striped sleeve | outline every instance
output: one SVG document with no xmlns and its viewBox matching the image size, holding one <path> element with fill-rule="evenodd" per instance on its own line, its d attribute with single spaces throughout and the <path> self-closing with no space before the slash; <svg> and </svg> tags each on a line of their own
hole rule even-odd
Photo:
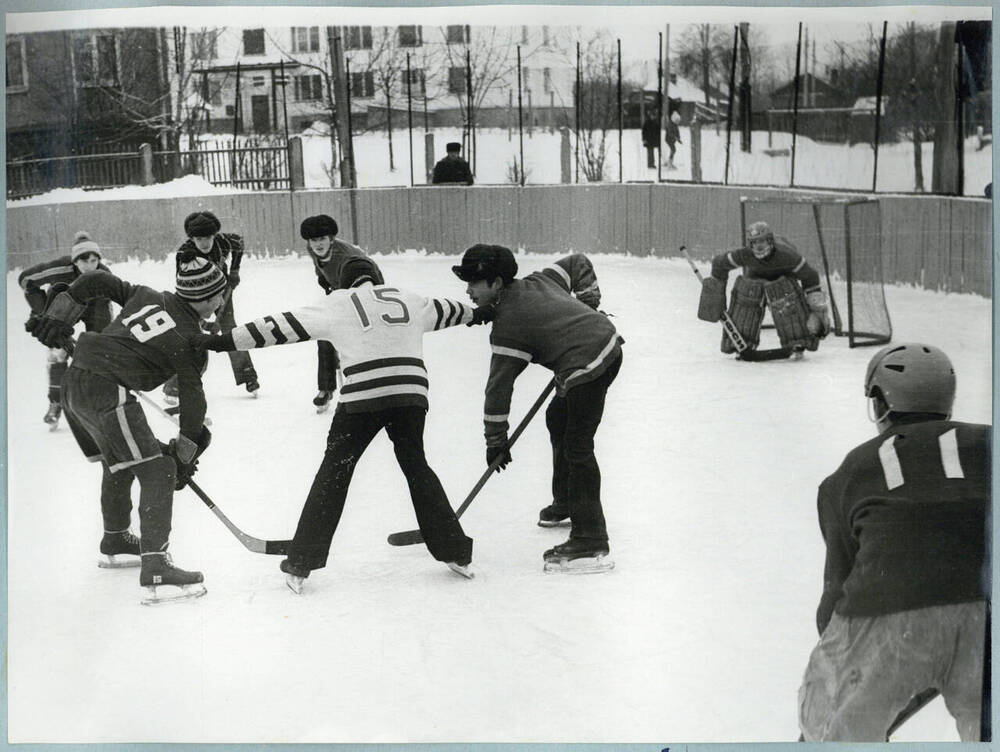
<svg viewBox="0 0 1000 752">
<path fill-rule="evenodd" d="M 509 427 L 509 414 L 514 382 L 519 375 L 527 366 L 532 356 L 510 348 L 505 348 L 494 345 L 486 391 L 484 410 L 484 431 L 487 445 L 495 445 L 501 443 L 506 439 Z"/>
<path fill-rule="evenodd" d="M 454 300 L 439 298 L 427 298 L 424 309 L 424 332 L 436 331 L 461 324 L 467 324 L 472 321 L 473 311 L 472 307 Z"/>
<path fill-rule="evenodd" d="M 291 312 L 288 311 L 259 318 L 233 329 L 231 333 L 234 350 L 247 350 L 277 345 L 292 344 L 313 339 L 324 339 L 328 333 L 328 321 L 329 315 L 316 306 L 311 306 Z"/>
<path fill-rule="evenodd" d="M 542 274 L 554 280 L 564 289 L 577 295 L 590 293 L 599 292 L 596 275 L 592 264 L 587 256 L 583 254 L 574 254 L 560 259 L 542 271 Z"/>
<path fill-rule="evenodd" d="M 711 263 L 711 275 L 718 280 L 725 282 L 728 278 L 729 273 L 733 270 L 740 267 L 741 263 L 737 260 L 736 255 L 740 249 L 739 249 L 714 256 Z"/>
</svg>

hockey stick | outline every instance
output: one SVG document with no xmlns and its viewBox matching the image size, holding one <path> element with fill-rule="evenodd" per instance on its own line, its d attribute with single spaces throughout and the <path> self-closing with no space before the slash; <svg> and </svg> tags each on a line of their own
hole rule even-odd
<svg viewBox="0 0 1000 752">
<path fill-rule="evenodd" d="M 246 548 L 253 552 L 271 555 L 287 555 L 290 540 L 266 540 L 257 538 L 246 533 L 234 524 L 215 504 L 208 496 L 193 480 L 189 479 L 187 484 L 192 490 Z M 179 420 L 142 392 L 135 392 L 139 397 L 176 425 L 179 425 Z"/>
<path fill-rule="evenodd" d="M 745 340 L 738 330 L 728 313 L 723 310 L 722 315 L 723 328 L 733 344 L 737 352 L 741 355 L 749 348 Z M 688 262 L 700 282 L 704 282 L 704 278 L 687 251 L 686 246 L 682 245 L 679 249 Z"/>
<path fill-rule="evenodd" d="M 544 389 L 514 431 L 508 441 L 508 447 L 513 445 L 540 408 L 555 386 L 555 381 L 551 380 Z M 460 506 L 456 511 L 456 517 L 460 518 L 464 512 L 472 502 L 498 467 L 503 458 L 502 454 L 491 463 Z M 388 543 L 394 546 L 406 546 L 420 543 L 424 540 L 419 529 L 389 534 Z"/>
</svg>

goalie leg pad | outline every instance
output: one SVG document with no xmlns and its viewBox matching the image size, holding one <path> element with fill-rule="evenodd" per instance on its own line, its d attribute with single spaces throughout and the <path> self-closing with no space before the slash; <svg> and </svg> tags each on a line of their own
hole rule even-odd
<svg viewBox="0 0 1000 752">
<path fill-rule="evenodd" d="M 764 289 L 771 314 L 782 347 L 814 350 L 818 349 L 818 338 L 810 332 L 808 325 L 809 310 L 802 290 L 799 284 L 787 277 L 782 277 L 766 284 Z"/>
<path fill-rule="evenodd" d="M 763 281 L 740 276 L 735 279 L 728 314 L 750 348 L 756 347 L 759 343 L 759 334 L 764 312 L 765 298 Z M 722 351 L 728 353 L 737 351 L 728 336 L 724 331 L 722 342 Z"/>
</svg>

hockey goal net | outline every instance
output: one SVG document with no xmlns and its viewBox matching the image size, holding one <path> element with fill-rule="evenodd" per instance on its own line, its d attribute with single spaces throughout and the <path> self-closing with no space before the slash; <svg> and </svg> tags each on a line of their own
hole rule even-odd
<svg viewBox="0 0 1000 752">
<path fill-rule="evenodd" d="M 880 203 L 877 199 L 854 199 L 741 197 L 742 238 L 746 238 L 746 228 L 755 221 L 767 221 L 775 235 L 788 239 L 818 272 L 829 297 L 833 330 L 836 335 L 848 337 L 850 347 L 883 344 L 891 341 L 892 331 L 891 320 L 885 299 L 882 260 Z"/>
</svg>

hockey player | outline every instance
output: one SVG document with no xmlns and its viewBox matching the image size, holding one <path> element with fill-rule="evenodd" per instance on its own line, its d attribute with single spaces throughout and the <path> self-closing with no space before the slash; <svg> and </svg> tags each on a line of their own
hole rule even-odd
<svg viewBox="0 0 1000 752">
<path fill-rule="evenodd" d="M 477 244 L 468 249 L 452 272 L 468 285 L 467 294 L 493 320 L 490 338 L 492 354 L 484 411 L 487 465 L 501 457 L 498 472 L 511 461 L 508 445 L 508 420 L 514 381 L 532 360 L 555 372 L 556 394 L 546 410 L 546 421 L 553 453 L 552 503 L 540 511 L 539 526 L 556 526 L 569 519 L 572 527 L 568 541 L 544 552 L 545 571 L 599 571 L 610 568 L 608 535 L 600 495 L 601 475 L 594 452 L 594 437 L 602 418 L 606 393 L 621 367 L 623 341 L 608 317 L 596 310 L 600 302 L 600 292 L 591 262 L 582 253 L 566 257 L 541 271 L 516 280 L 517 264 L 508 247 Z"/>
<path fill-rule="evenodd" d="M 173 492 L 187 484 L 212 436 L 204 424 L 206 405 L 201 379 L 207 360 L 205 353 L 195 349 L 201 322 L 216 313 L 226 300 L 227 280 L 220 268 L 193 253 L 181 259 L 176 279 L 176 295 L 130 284 L 109 273 L 86 273 L 51 301 L 33 334 L 49 346 L 65 345 L 88 301 L 107 297 L 123 307 L 119 315 L 102 333 L 83 333 L 74 348 L 72 363 L 63 380 L 63 402 L 70 427 L 87 460 L 103 463 L 101 501 L 105 533 L 101 542 L 102 566 L 119 567 L 141 564 L 140 579 L 145 604 L 196 597 L 206 593 L 202 574 L 175 568 L 167 551 L 171 525 Z M 180 400 L 180 434 L 167 445 L 158 443 L 133 392 L 154 390 L 173 374 L 178 376 Z M 134 477 L 140 481 L 140 539 L 129 532 L 132 504 L 130 492 Z"/>
<path fill-rule="evenodd" d="M 465 535 L 436 474 L 427 464 L 423 443 L 428 388 L 427 373 L 422 357 L 423 334 L 459 324 L 481 323 L 471 308 L 455 301 L 422 297 L 407 290 L 367 281 L 355 286 L 356 279 L 350 272 L 341 278 L 344 288 L 331 291 L 326 298 L 296 310 L 263 317 L 224 334 L 207 337 L 204 346 L 211 350 L 228 352 L 315 339 L 329 340 L 340 352 L 344 380 L 327 439 L 326 450 L 305 503 L 287 557 L 280 565 L 289 587 L 298 595 L 311 571 L 325 567 L 333 537 L 341 517 L 354 468 L 371 441 L 385 427 L 407 482 L 422 536 L 431 555 L 465 577 L 471 577 L 472 540 Z M 358 275 L 368 274 L 363 264 L 353 267 Z"/>
<path fill-rule="evenodd" d="M 853 449 L 818 489 L 818 514 L 826 551 L 823 592 L 816 615 L 821 640 L 812 653 L 799 694 L 799 723 L 806 741 L 884 742 L 893 720 L 915 698 L 938 690 L 956 721 L 962 741 L 979 741 L 983 694 L 983 669 L 990 659 L 984 649 L 988 612 L 990 561 L 985 549 L 991 478 L 991 426 L 950 420 L 957 381 L 951 362 L 942 350 L 929 345 L 910 343 L 884 347 L 869 361 L 864 387 L 879 435 Z"/>
<path fill-rule="evenodd" d="M 184 229 L 187 239 L 179 248 L 176 255 L 178 271 L 180 267 L 180 260 L 192 254 L 196 254 L 210 261 L 220 268 L 227 278 L 228 286 L 227 300 L 217 316 L 216 325 L 223 331 L 228 331 L 235 326 L 235 320 L 232 294 L 240 282 L 240 271 L 244 250 L 244 239 L 238 234 L 221 232 L 221 223 L 210 210 L 190 213 L 184 220 Z M 230 355 L 231 365 L 237 387 L 242 384 L 250 395 L 256 397 L 260 386 L 255 368 L 249 354 L 237 352 Z M 165 402 L 176 404 L 178 388 L 176 379 L 170 379 L 164 387 Z"/>
<path fill-rule="evenodd" d="M 335 219 L 323 214 L 308 217 L 300 224 L 300 234 L 306 242 L 310 257 L 313 262 L 318 284 L 326 293 L 349 286 L 344 284 L 345 275 L 350 275 L 355 287 L 369 280 L 373 284 L 384 284 L 384 279 L 377 265 L 361 248 L 336 238 L 339 229 Z M 339 359 L 336 349 L 327 341 L 318 340 L 318 391 L 313 400 L 318 412 L 325 412 L 337 387 L 337 373 L 339 369 Z"/>
<path fill-rule="evenodd" d="M 769 355 L 784 357 L 801 357 L 803 350 L 817 351 L 819 341 L 829 333 L 830 327 L 826 296 L 820 286 L 819 276 L 787 239 L 775 237 L 766 222 L 755 222 L 748 227 L 746 247 L 717 255 L 712 260 L 711 276 L 703 281 L 698 317 L 704 321 L 719 322 L 726 307 L 726 288 L 729 272 L 740 267 L 743 272 L 734 284 L 728 314 L 749 347 L 740 356 L 750 361 L 755 358 L 765 306 L 770 306 L 772 318 L 781 343 L 780 350 Z M 724 332 L 721 347 L 723 353 L 737 352 L 736 346 Z"/>
<path fill-rule="evenodd" d="M 47 291 L 57 290 L 67 286 L 84 273 L 97 270 L 110 271 L 103 263 L 99 246 L 86 232 L 80 231 L 75 235 L 70 255 L 32 266 L 23 271 L 18 278 L 18 283 L 23 290 L 31 312 L 25 324 L 26 331 L 32 332 L 46 306 Z M 68 366 L 68 353 L 61 347 L 49 348 L 47 368 L 48 376 L 48 410 L 42 419 L 54 430 L 57 426 L 62 410 L 60 402 L 60 387 L 63 376 Z M 101 331 L 112 319 L 110 303 L 107 299 L 96 299 L 89 302 L 81 318 L 87 331 Z"/>
</svg>

